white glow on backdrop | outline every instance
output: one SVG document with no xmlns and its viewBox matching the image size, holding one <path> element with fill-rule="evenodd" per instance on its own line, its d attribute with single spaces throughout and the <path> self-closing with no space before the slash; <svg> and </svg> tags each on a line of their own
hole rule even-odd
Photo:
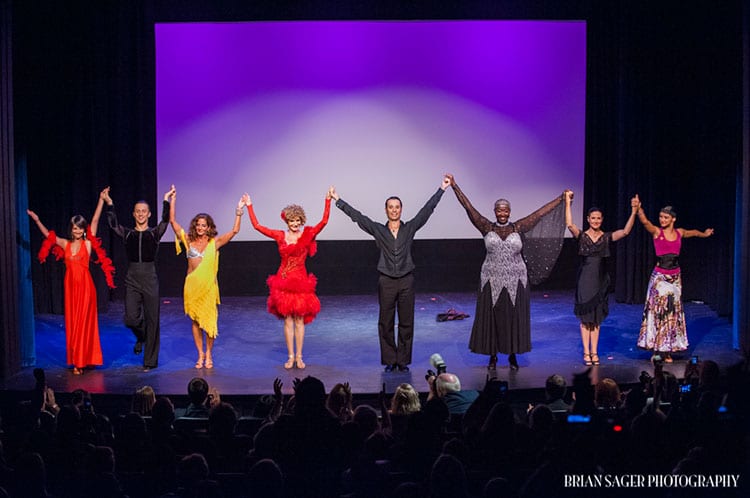
<svg viewBox="0 0 750 498">
<path fill-rule="evenodd" d="M 321 217 L 325 192 L 332 183 L 342 198 L 376 221 L 384 221 L 384 199 L 392 194 L 401 197 L 404 203 L 403 220 L 410 219 L 439 186 L 443 173 L 451 172 L 478 210 L 492 220 L 494 200 L 502 196 L 512 201 L 512 220 L 525 216 L 569 187 L 582 195 L 583 181 L 584 109 L 574 115 L 554 106 L 529 112 L 525 121 L 462 96 L 421 85 L 375 85 L 369 88 L 346 91 L 297 90 L 271 91 L 249 95 L 203 113 L 158 139 L 158 192 L 164 192 L 172 182 L 177 186 L 177 218 L 184 227 L 197 212 L 207 212 L 213 216 L 221 233 L 229 229 L 234 219 L 234 208 L 243 191 L 250 194 L 260 223 L 273 228 L 284 228 L 278 212 L 288 203 L 301 204 L 307 212 L 308 224 L 315 224 Z M 418 238 L 475 238 L 479 236 L 449 188 L 428 223 L 419 231 Z M 332 205 L 330 223 L 318 238 L 340 240 L 370 238 Z M 245 215 L 238 240 L 268 240 L 253 230 Z M 575 220 L 581 219 L 582 206 L 576 202 Z M 578 145 L 560 150 L 559 141 L 569 145 L 572 140 Z"/>
</svg>

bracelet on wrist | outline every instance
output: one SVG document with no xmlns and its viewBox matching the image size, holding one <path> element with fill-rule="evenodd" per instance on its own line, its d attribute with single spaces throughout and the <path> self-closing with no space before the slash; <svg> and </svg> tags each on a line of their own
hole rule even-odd
<svg viewBox="0 0 750 498">
<path fill-rule="evenodd" d="M 236 216 L 241 216 L 242 214 L 242 210 L 241 208 L 237 208 L 235 212 Z"/>
</svg>

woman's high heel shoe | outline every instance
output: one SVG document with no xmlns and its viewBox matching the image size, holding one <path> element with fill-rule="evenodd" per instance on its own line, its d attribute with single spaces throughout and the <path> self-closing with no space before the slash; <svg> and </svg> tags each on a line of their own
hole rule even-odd
<svg viewBox="0 0 750 498">
<path fill-rule="evenodd" d="M 593 364 L 592 359 L 592 355 L 589 353 L 584 353 L 583 356 L 584 365 L 587 366 L 592 366 Z"/>
<path fill-rule="evenodd" d="M 596 366 L 599 365 L 600 365 L 600 359 L 598 353 L 591 353 L 591 356 L 590 354 L 592 364 Z"/>
<path fill-rule="evenodd" d="M 212 369 L 213 367 L 213 363 L 211 354 L 208 352 L 206 352 L 205 363 L 205 368 L 208 369 Z"/>
<path fill-rule="evenodd" d="M 295 365 L 294 356 L 290 354 L 287 361 L 285 362 L 284 367 L 286 369 L 292 369 L 294 366 Z"/>
<path fill-rule="evenodd" d="M 205 357 L 204 353 L 201 352 L 195 365 L 196 370 L 197 369 L 199 369 L 203 368 L 204 364 Z"/>
<path fill-rule="evenodd" d="M 296 367 L 300 369 L 304 369 L 306 366 L 306 365 L 302 359 L 302 355 L 300 354 L 299 353 L 296 357 L 295 364 L 296 362 Z"/>
</svg>

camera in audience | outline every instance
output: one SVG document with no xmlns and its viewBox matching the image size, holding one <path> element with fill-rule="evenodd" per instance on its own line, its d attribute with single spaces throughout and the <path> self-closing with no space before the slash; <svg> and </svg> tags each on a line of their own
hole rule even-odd
<svg viewBox="0 0 750 498">
<path fill-rule="evenodd" d="M 432 377 L 436 377 L 442 373 L 446 373 L 447 369 L 446 363 L 442 357 L 439 353 L 435 353 L 430 356 L 430 365 L 436 370 L 428 369 L 425 376 L 425 379 L 428 380 Z"/>
</svg>

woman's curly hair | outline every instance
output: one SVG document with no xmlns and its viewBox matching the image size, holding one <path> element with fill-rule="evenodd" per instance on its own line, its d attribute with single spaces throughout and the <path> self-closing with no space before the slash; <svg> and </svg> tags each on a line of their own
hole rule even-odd
<svg viewBox="0 0 750 498">
<path fill-rule="evenodd" d="M 304 209 L 300 206 L 295 204 L 291 204 L 283 208 L 281 213 L 281 217 L 284 222 L 287 222 L 292 219 L 299 218 L 303 226 L 306 222 L 306 217 Z"/>
<path fill-rule="evenodd" d="M 210 239 L 216 237 L 217 231 L 214 221 L 210 215 L 206 213 L 199 213 L 191 220 L 188 235 L 188 239 L 191 241 L 197 239 L 198 235 L 196 229 L 196 225 L 199 219 L 204 219 L 208 227 L 206 233 L 207 237 Z"/>
</svg>

